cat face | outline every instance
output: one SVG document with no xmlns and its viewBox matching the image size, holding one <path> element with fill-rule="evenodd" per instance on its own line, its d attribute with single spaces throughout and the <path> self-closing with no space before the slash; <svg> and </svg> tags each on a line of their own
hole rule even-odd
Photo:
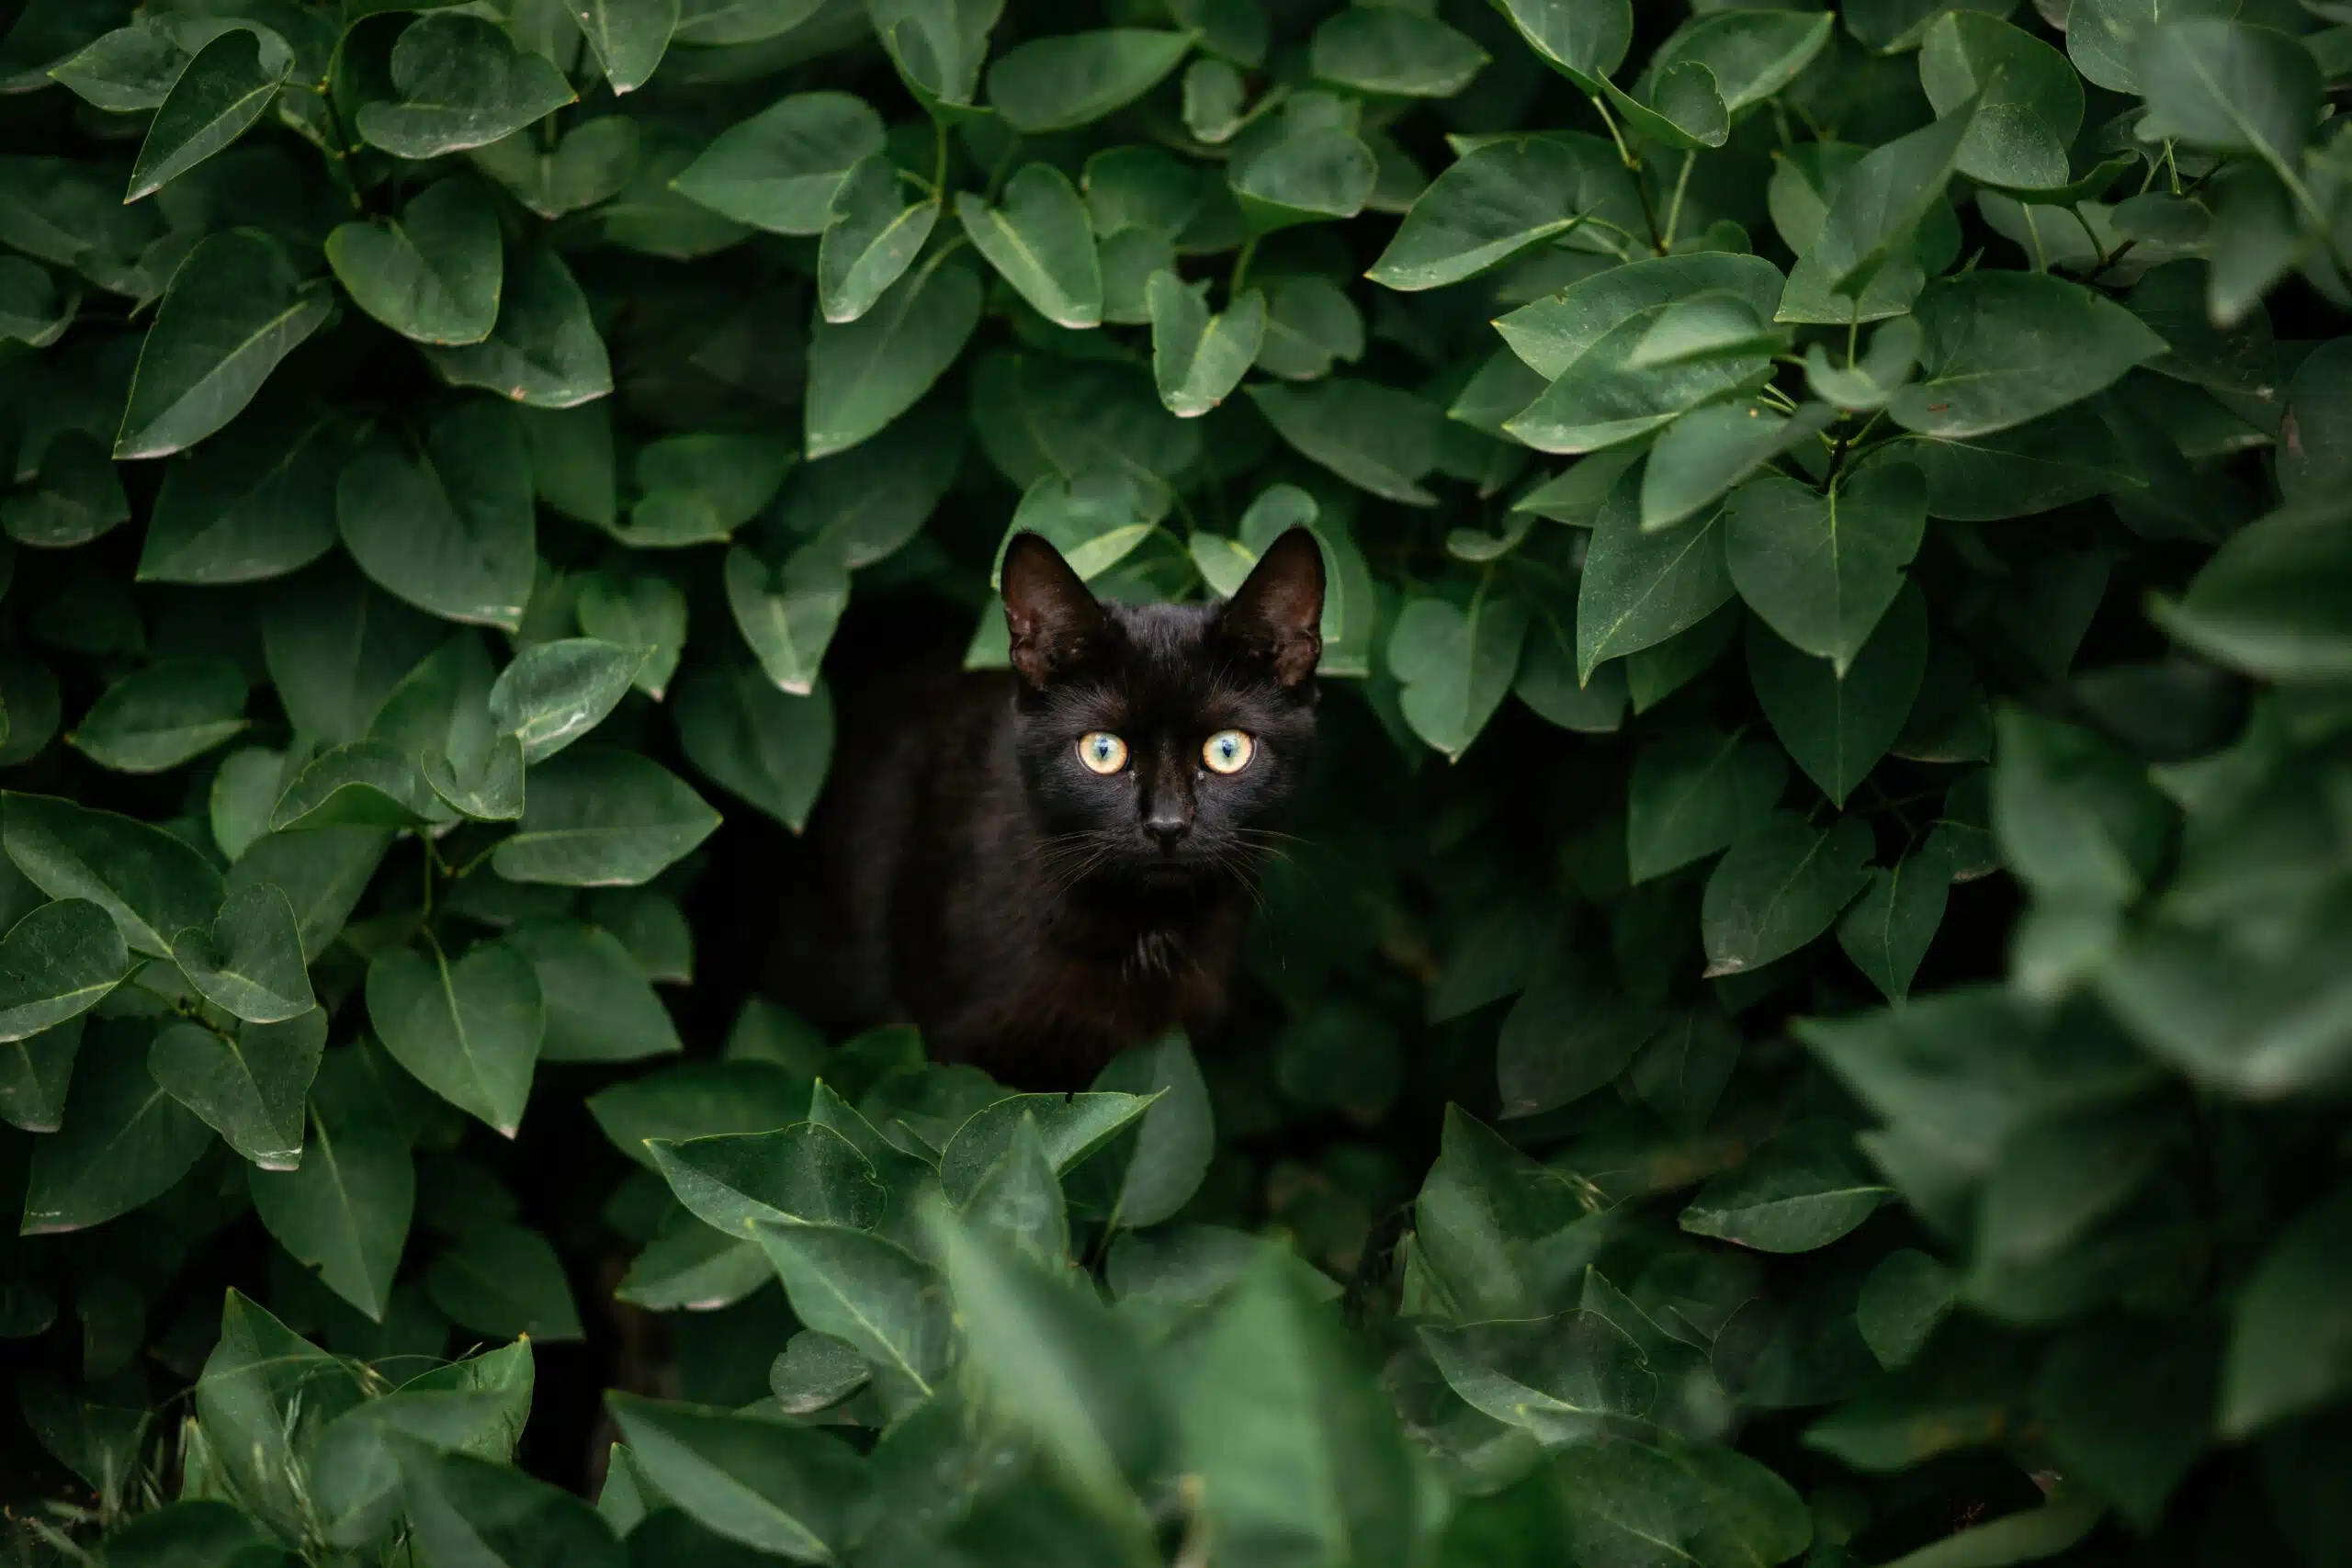
<svg viewBox="0 0 2352 1568">
<path fill-rule="evenodd" d="M 1274 842 L 1268 826 L 1300 786 L 1315 735 L 1313 672 L 1319 654 L 1324 578 L 1320 548 L 1307 530 L 1294 529 L 1275 541 L 1229 603 L 1132 605 L 1096 600 L 1046 539 L 1024 533 L 1009 545 L 1001 576 L 1019 692 L 1014 728 L 1024 788 L 1048 836 L 1046 873 L 1063 885 L 1099 881 L 1184 888 L 1250 877 Z"/>
</svg>

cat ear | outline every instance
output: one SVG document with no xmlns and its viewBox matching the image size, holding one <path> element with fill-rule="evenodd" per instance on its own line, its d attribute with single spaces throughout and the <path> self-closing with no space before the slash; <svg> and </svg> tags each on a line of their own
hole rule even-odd
<svg viewBox="0 0 2352 1568">
<path fill-rule="evenodd" d="M 1273 541 L 1223 611 L 1220 623 L 1226 637 L 1272 663 L 1276 679 L 1284 686 L 1296 687 L 1312 676 L 1321 654 L 1320 623 L 1325 592 L 1325 570 L 1320 544 L 1306 528 L 1294 526 Z"/>
<path fill-rule="evenodd" d="M 1038 534 L 1024 532 L 1015 535 L 1006 547 L 1000 578 L 1010 637 L 1011 660 L 1015 669 L 1032 687 L 1044 687 L 1056 673 L 1083 660 L 1108 625 L 1102 605 L 1053 546 Z"/>
</svg>

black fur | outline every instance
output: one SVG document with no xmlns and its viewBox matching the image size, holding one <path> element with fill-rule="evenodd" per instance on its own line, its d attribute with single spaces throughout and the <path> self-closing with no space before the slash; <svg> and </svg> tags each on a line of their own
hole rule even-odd
<svg viewBox="0 0 2352 1568">
<path fill-rule="evenodd" d="M 1209 1031 L 1222 1012 L 1255 877 L 1275 841 L 1271 826 L 1300 785 L 1312 747 L 1324 566 L 1313 536 L 1298 529 L 1276 541 L 1230 604 L 1127 605 L 1096 600 L 1042 537 L 1016 536 L 1001 570 L 1014 671 L 971 676 L 933 658 L 836 675 L 843 728 L 831 781 L 808 829 L 816 897 L 797 897 L 770 990 L 837 1031 L 897 1021 L 919 1025 L 935 1058 L 973 1063 L 1019 1088 L 1080 1089 L 1113 1055 L 1179 1025 Z M 1255 752 L 1238 773 L 1218 775 L 1203 763 L 1204 741 L 1226 728 L 1251 735 Z M 1120 735 L 1129 749 L 1125 769 L 1099 776 L 1080 761 L 1079 739 L 1095 729 Z"/>
</svg>

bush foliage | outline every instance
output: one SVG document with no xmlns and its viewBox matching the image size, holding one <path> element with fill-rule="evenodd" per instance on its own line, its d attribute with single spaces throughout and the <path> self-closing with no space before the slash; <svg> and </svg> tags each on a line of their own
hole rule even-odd
<svg viewBox="0 0 2352 1568">
<path fill-rule="evenodd" d="M 2330 114 L 2352 62 L 2352 13 L 2321 0 L 1852 0 L 1850 6 L 1317 0 L 25 0 L 0 7 L 0 1191 L 23 1218 L 0 1248 L 0 1457 L 16 1555 L 134 1565 L 719 1563 L 1747 1567 L 1777 1563 L 2334 1563 L 2352 1559 L 2352 138 Z M 1012 1096 L 896 1030 L 830 1043 L 708 962 L 761 912 L 694 896 L 758 821 L 802 825 L 830 761 L 825 652 L 853 592 L 941 595 L 964 607 L 974 667 L 1003 660 L 988 561 L 1009 525 L 1041 530 L 1107 595 L 1217 592 L 1296 522 L 1327 549 L 1326 773 L 1272 871 L 1235 1038 L 1134 1052 L 1082 1096 Z"/>
</svg>

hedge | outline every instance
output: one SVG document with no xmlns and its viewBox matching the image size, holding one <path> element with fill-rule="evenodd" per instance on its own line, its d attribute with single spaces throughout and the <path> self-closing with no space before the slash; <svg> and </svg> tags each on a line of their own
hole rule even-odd
<svg viewBox="0 0 2352 1568">
<path fill-rule="evenodd" d="M 2352 11 L 2325 0 L 1855 0 L 1844 8 L 1615 0 L 12 0 L 0 8 L 0 1196 L 22 1219 L 0 1247 L 0 1491 L 12 1560 L 142 1565 L 728 1563 L 1668 1568 L 2342 1562 L 2352 1557 Z M 1327 553 L 1322 770 L 1265 885 L 1235 1026 L 1138 1048 L 1078 1095 L 1014 1095 L 897 1029 L 829 1041 L 757 986 L 756 945 L 831 757 L 828 649 L 849 604 L 949 617 L 974 669 L 1004 662 L 989 563 L 1010 528 L 1045 533 L 1106 597 L 1214 595 L 1300 523 Z"/>
</svg>

